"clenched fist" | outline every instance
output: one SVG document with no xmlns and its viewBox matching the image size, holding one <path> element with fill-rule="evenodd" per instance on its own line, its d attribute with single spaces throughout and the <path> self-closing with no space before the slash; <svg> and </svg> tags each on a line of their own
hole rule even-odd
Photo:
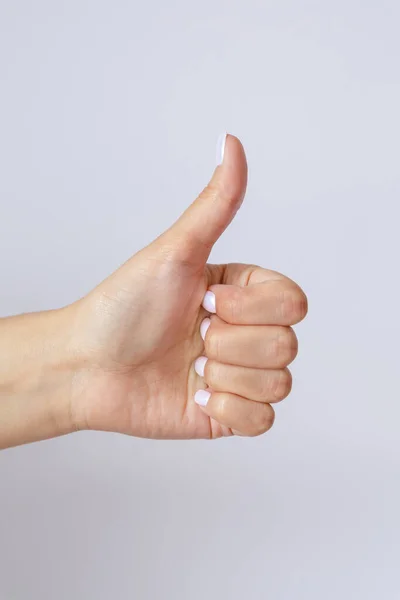
<svg viewBox="0 0 400 600">
<path fill-rule="evenodd" d="M 274 411 L 271 404 L 283 399 L 291 390 L 291 376 L 287 367 L 297 354 L 297 340 L 291 326 L 306 316 L 307 301 L 303 292 L 294 282 L 280 274 L 252 265 L 211 265 L 207 260 L 213 245 L 229 224 L 243 201 L 247 178 L 245 153 L 239 140 L 232 136 L 222 136 L 219 142 L 218 165 L 208 186 L 172 227 L 131 259 L 84 298 L 63 309 L 0 320 L 0 447 L 38 440 L 82 429 L 104 430 L 151 438 L 216 438 L 234 434 L 254 436 L 266 432 L 274 422 Z"/>
</svg>

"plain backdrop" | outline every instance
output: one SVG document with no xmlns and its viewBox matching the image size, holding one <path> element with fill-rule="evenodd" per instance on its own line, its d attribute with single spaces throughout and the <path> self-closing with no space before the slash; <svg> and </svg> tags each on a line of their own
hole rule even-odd
<svg viewBox="0 0 400 600">
<path fill-rule="evenodd" d="M 0 0 L 0 315 L 64 306 L 81 296 L 172 223 L 207 182 L 214 168 L 216 138 L 224 129 L 239 136 L 247 149 L 250 172 L 247 198 L 234 223 L 215 247 L 211 260 L 257 263 L 283 272 L 300 283 L 309 296 L 309 318 L 297 328 L 301 351 L 293 367 L 294 391 L 278 408 L 275 426 L 264 438 L 185 442 L 146 441 L 107 433 L 87 432 L 5 451 L 0 454 L 0 600 L 169 599 L 370 600 L 399 600 L 400 507 L 399 309 L 400 76 L 399 3 L 395 0 L 356 1 L 268 0 L 158 0 L 143 2 L 136 0 Z"/>
</svg>

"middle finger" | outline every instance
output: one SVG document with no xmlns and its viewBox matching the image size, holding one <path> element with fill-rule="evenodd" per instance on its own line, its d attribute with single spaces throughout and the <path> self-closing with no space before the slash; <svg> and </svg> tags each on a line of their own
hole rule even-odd
<svg viewBox="0 0 400 600">
<path fill-rule="evenodd" d="M 276 326 L 230 325 L 215 316 L 211 320 L 207 319 L 203 321 L 201 329 L 204 337 L 205 355 L 209 358 L 223 363 L 254 368 L 283 368 L 292 362 L 296 356 L 298 347 L 296 335 L 290 327 Z"/>
</svg>

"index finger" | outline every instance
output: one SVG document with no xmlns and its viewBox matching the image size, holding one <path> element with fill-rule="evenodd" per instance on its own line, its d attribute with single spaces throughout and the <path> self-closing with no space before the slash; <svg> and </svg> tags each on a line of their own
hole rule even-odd
<svg viewBox="0 0 400 600">
<path fill-rule="evenodd" d="M 299 286 L 292 281 L 282 276 L 282 280 L 270 278 L 259 283 L 251 283 L 247 285 L 217 284 L 210 286 L 203 303 L 204 307 L 211 312 L 215 312 L 221 319 L 228 323 L 240 325 L 278 325 L 289 326 L 300 322 L 307 315 L 307 300 L 306 296 Z M 262 273 L 257 273 L 258 277 Z"/>
</svg>

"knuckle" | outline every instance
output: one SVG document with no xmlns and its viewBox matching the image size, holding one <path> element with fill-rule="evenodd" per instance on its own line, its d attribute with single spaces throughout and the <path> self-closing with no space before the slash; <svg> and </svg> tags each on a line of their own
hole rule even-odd
<svg viewBox="0 0 400 600">
<path fill-rule="evenodd" d="M 219 200 L 223 201 L 224 204 L 231 206 L 237 204 L 239 198 L 238 193 L 236 187 L 232 185 L 230 181 L 220 181 L 216 184 L 212 179 L 208 184 L 204 190 L 201 195 L 205 197 L 214 201 Z"/>
<path fill-rule="evenodd" d="M 260 406 L 261 410 L 259 412 L 253 431 L 251 435 L 256 436 L 261 435 L 267 432 L 273 426 L 275 418 L 275 413 L 272 407 L 268 404 Z"/>
<path fill-rule="evenodd" d="M 271 394 L 271 377 L 269 371 L 260 371 L 254 379 L 253 386 L 253 391 L 255 395 L 258 400 L 267 400 Z"/>
<path fill-rule="evenodd" d="M 227 416 L 229 397 L 225 394 L 218 394 L 218 401 L 215 406 L 213 413 L 213 418 L 222 424 L 226 419 L 226 414 Z"/>
<path fill-rule="evenodd" d="M 205 343 L 205 347 L 207 355 L 211 358 L 218 359 L 220 352 L 220 345 L 221 339 L 219 333 L 210 327 L 207 333 Z"/>
<path fill-rule="evenodd" d="M 308 310 L 308 303 L 307 298 L 303 291 L 298 286 L 284 290 L 282 293 L 281 300 L 281 310 L 283 319 L 290 324 L 296 324 L 305 318 Z"/>
<path fill-rule="evenodd" d="M 213 180 L 211 180 L 206 186 L 200 196 L 210 200 L 217 200 L 217 199 L 219 195 L 219 189 L 215 184 Z"/>
<path fill-rule="evenodd" d="M 284 366 L 288 365 L 289 363 L 293 361 L 297 354 L 298 348 L 298 343 L 297 338 L 294 332 L 291 328 L 282 328 L 277 338 L 276 349 L 277 347 L 276 357 L 280 364 Z"/>
<path fill-rule="evenodd" d="M 215 386 L 218 381 L 220 368 L 218 364 L 215 361 L 208 359 L 205 367 L 204 378 L 208 385 L 212 386 L 214 385 Z"/>
<path fill-rule="evenodd" d="M 267 401 L 275 396 L 275 388 L 276 386 L 274 373 L 269 370 L 260 370 L 257 375 L 254 379 L 253 386 L 253 391 L 257 399 L 261 401 Z"/>
<path fill-rule="evenodd" d="M 280 370 L 278 375 L 274 381 L 274 387 L 273 391 L 274 399 L 277 401 L 283 400 L 285 398 L 290 394 L 292 387 L 292 378 L 291 374 L 289 370 L 285 368 L 285 369 Z"/>
<path fill-rule="evenodd" d="M 225 298 L 222 308 L 225 317 L 228 322 L 235 323 L 242 323 L 243 304 L 239 290 L 233 290 L 229 292 L 229 297 Z"/>
</svg>

